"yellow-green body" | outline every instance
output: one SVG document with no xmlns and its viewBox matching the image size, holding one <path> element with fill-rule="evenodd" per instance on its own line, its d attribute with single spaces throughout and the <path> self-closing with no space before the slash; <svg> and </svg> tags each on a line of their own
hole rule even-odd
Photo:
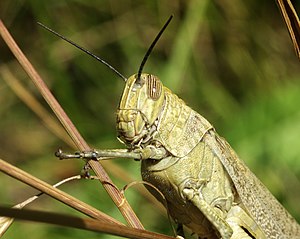
<svg viewBox="0 0 300 239">
<path fill-rule="evenodd" d="M 212 125 L 204 118 L 189 107 L 180 99 L 162 84 L 157 77 L 143 73 L 138 81 L 136 75 L 130 77 L 127 81 L 117 114 L 117 130 L 119 134 L 119 139 L 125 143 L 131 151 L 141 152 L 143 158 L 141 170 L 143 180 L 153 184 L 165 197 L 169 212 L 176 222 L 184 224 L 201 238 L 230 238 L 234 239 L 247 238 L 300 238 L 300 228 L 298 224 L 237 156 L 226 141 L 217 135 Z M 149 187 L 150 191 L 158 200 L 162 200 L 160 195 L 154 190 Z"/>
</svg>

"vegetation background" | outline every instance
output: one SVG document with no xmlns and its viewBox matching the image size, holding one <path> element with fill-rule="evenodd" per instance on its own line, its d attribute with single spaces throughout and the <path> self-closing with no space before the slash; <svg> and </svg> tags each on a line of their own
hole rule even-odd
<svg viewBox="0 0 300 239">
<path fill-rule="evenodd" d="M 156 1 L 109 0 L 95 1 L 74 0 L 54 1 L 31 1 L 1 0 L 0 5 L 0 16 L 21 48 L 46 82 L 87 141 L 94 148 L 117 148 L 124 147 L 116 140 L 115 123 L 115 112 L 125 83 L 104 66 L 87 55 L 39 27 L 36 22 L 41 22 L 102 57 L 127 77 L 136 73 L 146 50 L 169 16 L 174 13 L 174 18 L 151 54 L 144 71 L 159 76 L 166 86 L 181 97 L 189 105 L 208 119 L 222 136 L 226 138 L 251 169 L 299 222 L 300 220 L 300 139 L 300 66 L 287 31 L 275 1 L 243 1 L 239 0 L 211 1 L 206 0 Z M 47 125 L 28 108 L 12 88 L 17 83 L 8 83 L 15 78 L 25 86 L 52 115 L 49 109 L 5 44 L 0 39 L 0 158 L 50 183 L 54 183 L 62 179 L 79 173 L 83 165 L 80 161 L 58 161 L 52 153 L 60 146 L 69 151 L 74 151 L 65 142 L 52 133 Z M 44 238 L 99 238 L 96 233 L 25 222 L 15 222 L 3 238 L 24 238 L 29 235 L 31 239 Z M 123 221 L 118 211 L 97 181 L 82 180 L 62 186 L 63 190 Z M 151 203 L 131 188 L 126 194 L 129 201 L 147 229 L 168 234 L 172 234 L 167 218 Z M 5 175 L 0 173 L 1 190 L 0 201 L 2 205 L 13 205 L 36 193 L 33 189 Z M 140 180 L 139 162 L 115 160 L 113 164 L 122 169 L 122 174 L 111 164 L 106 167 L 116 184 L 121 188 L 130 181 Z M 74 210 L 70 209 L 48 197 L 44 196 L 29 207 L 36 209 L 74 214 Z M 300 13 L 300 4 L 293 2 Z M 110 238 L 108 234 L 100 238 Z"/>
</svg>

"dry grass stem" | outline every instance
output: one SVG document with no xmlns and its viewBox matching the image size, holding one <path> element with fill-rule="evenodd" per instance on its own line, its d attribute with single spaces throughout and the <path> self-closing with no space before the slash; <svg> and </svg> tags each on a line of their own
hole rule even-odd
<svg viewBox="0 0 300 239">
<path fill-rule="evenodd" d="M 1 238 L 9 227 L 10 227 L 14 220 L 14 218 L 0 217 L 0 236 Z M 42 193 L 42 192 L 29 198 L 24 201 L 13 206 L 12 208 L 19 209 L 21 209 L 28 205 L 37 199 L 42 195 L 45 193 Z M 73 180 L 77 180 L 81 179 L 81 177 L 80 175 L 76 175 L 65 179 L 53 185 L 53 187 L 57 187 L 65 183 Z"/>
<path fill-rule="evenodd" d="M 22 210 L 0 207 L 0 214 L 8 217 L 12 217 L 20 219 L 29 220 L 37 222 L 43 222 L 61 226 L 65 226 L 75 228 L 83 229 L 91 231 L 101 232 L 124 237 L 136 239 L 171 239 L 175 237 L 172 237 L 144 230 L 132 228 L 122 225 L 117 226 L 113 223 L 110 223 L 106 221 L 100 221 L 88 218 L 82 218 L 53 213 L 36 211 L 34 210 Z"/>
<path fill-rule="evenodd" d="M 299 18 L 296 11 L 293 6 L 293 5 L 290 0 L 276 0 L 279 7 L 281 13 L 288 29 L 296 54 L 300 61 L 300 23 Z"/>
<path fill-rule="evenodd" d="M 18 180 L 27 184 L 48 195 L 79 211 L 87 215 L 97 219 L 108 221 L 116 225 L 120 225 L 121 223 L 87 204 L 77 199 L 45 182 L 33 176 L 14 166 L 8 163 L 1 159 L 0 160 L 0 170 L 6 174 L 11 176 Z"/>
</svg>

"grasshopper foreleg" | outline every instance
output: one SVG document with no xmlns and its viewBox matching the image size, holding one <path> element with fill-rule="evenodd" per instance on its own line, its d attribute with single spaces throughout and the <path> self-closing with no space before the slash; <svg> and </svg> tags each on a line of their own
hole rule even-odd
<svg viewBox="0 0 300 239">
<path fill-rule="evenodd" d="M 97 161 L 118 158 L 125 158 L 139 160 L 150 159 L 148 158 L 159 160 L 166 157 L 167 155 L 167 151 L 162 147 L 156 147 L 149 145 L 144 148 L 132 149 L 134 150 L 128 149 L 97 149 L 89 151 L 86 151 L 76 152 L 72 154 L 63 152 L 62 149 L 58 149 L 55 153 L 55 156 L 62 160 L 63 159 L 72 159 L 74 158 L 90 160 L 99 160 Z"/>
</svg>

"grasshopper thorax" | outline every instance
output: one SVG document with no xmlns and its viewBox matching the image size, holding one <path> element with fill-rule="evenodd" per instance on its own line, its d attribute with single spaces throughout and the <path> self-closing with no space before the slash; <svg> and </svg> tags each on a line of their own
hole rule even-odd
<svg viewBox="0 0 300 239">
<path fill-rule="evenodd" d="M 163 86 L 158 77 L 150 74 L 142 73 L 138 79 L 138 74 L 133 75 L 126 81 L 126 85 L 121 99 L 117 113 L 117 126 L 118 138 L 123 142 L 132 146 L 141 143 L 146 143 L 149 141 L 152 127 L 158 118 L 164 103 L 164 93 Z"/>
</svg>

